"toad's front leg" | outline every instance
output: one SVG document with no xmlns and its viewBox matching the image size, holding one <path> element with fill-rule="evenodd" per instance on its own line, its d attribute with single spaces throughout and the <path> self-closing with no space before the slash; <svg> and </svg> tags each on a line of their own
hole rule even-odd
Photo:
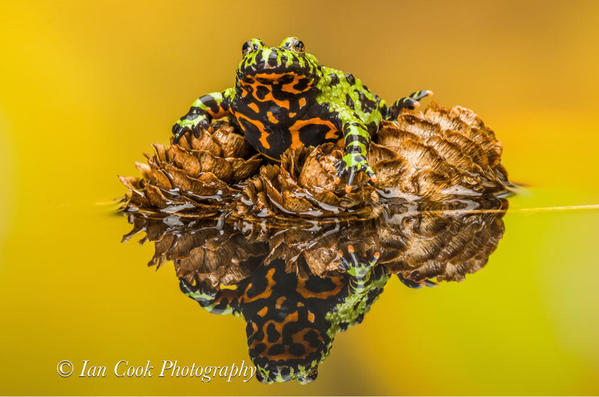
<svg viewBox="0 0 599 397">
<path fill-rule="evenodd" d="M 239 315 L 240 311 L 238 295 L 236 290 L 222 289 L 214 289 L 203 283 L 199 283 L 194 286 L 181 277 L 179 280 L 180 289 L 184 294 L 198 302 L 206 311 L 217 314 L 230 314 Z"/>
<path fill-rule="evenodd" d="M 375 175 L 372 169 L 368 164 L 367 157 L 371 137 L 364 123 L 359 119 L 353 116 L 343 121 L 342 128 L 344 140 L 345 153 L 342 159 L 335 164 L 340 179 L 347 175 L 347 181 L 346 192 L 351 192 L 353 182 L 358 172 L 365 172 L 373 183 L 376 180 Z"/>
<path fill-rule="evenodd" d="M 201 129 L 206 129 L 210 126 L 210 122 L 215 118 L 220 118 L 226 116 L 229 112 L 230 104 L 234 94 L 234 89 L 230 88 L 222 92 L 211 93 L 203 96 L 194 101 L 188 113 L 182 117 L 173 125 L 172 132 L 174 135 L 174 144 L 177 144 L 181 137 L 187 132 L 193 132 L 196 137 L 198 137 Z"/>
</svg>

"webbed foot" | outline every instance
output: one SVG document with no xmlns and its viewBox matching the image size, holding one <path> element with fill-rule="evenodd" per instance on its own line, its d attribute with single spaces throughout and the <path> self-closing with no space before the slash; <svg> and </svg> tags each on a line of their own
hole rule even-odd
<svg viewBox="0 0 599 397">
<path fill-rule="evenodd" d="M 351 152 L 344 155 L 342 159 L 335 163 L 335 167 L 337 171 L 338 182 L 347 175 L 346 193 L 351 193 L 353 183 L 359 171 L 360 172 L 365 172 L 366 174 L 373 183 L 376 182 L 376 177 L 374 172 L 368 164 L 367 160 L 360 152 Z"/>
<path fill-rule="evenodd" d="M 420 90 L 413 93 L 406 97 L 401 98 L 396 101 L 390 109 L 387 119 L 394 120 L 399 116 L 401 109 L 405 108 L 413 110 L 419 107 L 420 105 L 419 101 L 426 97 L 433 95 L 433 92 L 429 90 Z"/>
<path fill-rule="evenodd" d="M 173 144 L 178 144 L 179 140 L 183 136 L 188 132 L 192 132 L 196 138 L 200 136 L 199 135 L 201 130 L 209 128 L 210 124 L 206 116 L 197 113 L 190 110 L 190 112 L 175 123 L 172 128 L 172 132 L 174 136 Z"/>
<path fill-rule="evenodd" d="M 355 249 L 353 245 L 347 245 L 347 252 L 340 251 L 341 261 L 339 269 L 347 272 L 355 276 L 362 276 L 364 275 L 359 273 L 364 273 L 368 271 L 376 265 L 380 257 L 380 253 L 376 252 L 369 258 L 364 262 L 360 262 L 355 253 Z"/>
</svg>

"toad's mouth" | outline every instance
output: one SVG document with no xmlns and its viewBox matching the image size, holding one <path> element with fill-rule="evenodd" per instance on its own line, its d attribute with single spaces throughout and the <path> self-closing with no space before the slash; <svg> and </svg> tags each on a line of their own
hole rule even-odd
<svg viewBox="0 0 599 397">
<path fill-rule="evenodd" d="M 316 73 L 316 67 L 303 56 L 276 48 L 270 48 L 250 53 L 243 58 L 239 66 L 238 73 L 238 79 L 241 81 L 248 78 L 254 77 L 262 79 L 263 84 L 270 84 L 274 83 L 285 84 L 291 81 L 285 81 L 295 77 L 313 80 Z"/>
</svg>

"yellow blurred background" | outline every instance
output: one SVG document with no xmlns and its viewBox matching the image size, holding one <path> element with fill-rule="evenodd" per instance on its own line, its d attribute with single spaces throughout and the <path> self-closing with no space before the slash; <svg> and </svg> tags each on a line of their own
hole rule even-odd
<svg viewBox="0 0 599 397">
<path fill-rule="evenodd" d="M 198 95 L 232 86 L 242 43 L 255 35 L 273 46 L 287 35 L 298 35 L 322 63 L 357 75 L 388 102 L 419 89 L 433 89 L 438 103 L 471 107 L 494 129 L 504 145 L 504 163 L 514 181 L 531 185 L 523 194 L 511 200 L 511 209 L 599 204 L 599 184 L 597 175 L 599 59 L 599 3 L 592 1 L 417 2 L 399 1 L 208 2 L 200 1 L 3 1 L 0 5 L 0 206 L 0 393 L 5 394 L 538 394 L 599 394 L 599 261 L 596 250 L 599 211 L 512 212 L 505 215 L 506 234 L 486 268 L 459 284 L 446 284 L 434 289 L 409 290 L 393 279 L 362 324 L 337 337 L 330 358 L 321 366 L 318 380 L 307 386 L 214 381 L 204 384 L 195 379 L 104 379 L 60 378 L 55 371 L 59 360 L 88 360 L 109 366 L 122 358 L 135 363 L 170 359 L 216 366 L 248 359 L 243 320 L 209 314 L 180 293 L 171 265 L 156 272 L 145 267 L 152 254 L 151 245 L 120 244 L 120 236 L 130 229 L 123 218 L 112 215 L 111 200 L 125 193 L 115 175 L 137 175 L 132 163 L 155 142 L 167 142 L 172 124 Z"/>
</svg>

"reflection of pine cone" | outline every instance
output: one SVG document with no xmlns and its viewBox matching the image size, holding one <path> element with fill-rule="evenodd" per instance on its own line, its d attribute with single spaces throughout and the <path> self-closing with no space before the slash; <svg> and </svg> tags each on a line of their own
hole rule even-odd
<svg viewBox="0 0 599 397">
<path fill-rule="evenodd" d="M 183 278 L 192 285 L 203 283 L 215 288 L 221 285 L 232 285 L 249 276 L 256 265 L 262 262 L 267 253 L 267 247 L 263 242 L 247 239 L 244 235 L 227 224 L 222 225 L 215 220 L 193 221 L 189 223 L 176 222 L 170 226 L 161 219 L 152 219 L 136 214 L 131 214 L 128 221 L 134 225 L 132 231 L 123 237 L 123 241 L 128 241 L 133 235 L 145 230 L 146 235 L 143 241 L 148 240 L 154 243 L 155 253 L 148 265 L 160 267 L 162 263 L 170 260 L 174 261 L 177 276 Z"/>
<path fill-rule="evenodd" d="M 167 222 L 148 219 L 138 214 L 129 216 L 135 228 L 125 239 L 142 230 L 146 231 L 147 239 L 155 243 L 155 254 L 149 265 L 159 265 L 166 260 L 174 260 L 178 275 L 191 283 L 206 282 L 215 288 L 220 284 L 229 285 L 246 277 L 260 264 L 267 265 L 276 260 L 284 260 L 287 271 L 306 279 L 310 273 L 322 277 L 343 271 L 340 266 L 342 258 L 350 246 L 361 262 L 368 262 L 376 253 L 380 254 L 379 262 L 391 273 L 400 273 L 403 278 L 417 283 L 427 279 L 435 278 L 440 281 L 462 281 L 467 273 L 474 273 L 482 268 L 502 237 L 504 229 L 502 218 L 507 208 L 507 200 L 466 201 L 462 200 L 437 204 L 399 202 L 386 206 L 381 217 L 368 221 L 324 224 L 308 229 L 293 228 L 280 230 L 264 228 L 260 223 L 238 221 L 232 224 L 215 220 L 175 222 L 171 227 Z"/>
<path fill-rule="evenodd" d="M 417 212 L 401 214 L 402 209 L 391 207 L 387 215 L 377 228 L 379 247 L 382 254 L 380 262 L 394 273 L 401 273 L 405 279 L 418 282 L 431 278 L 435 278 L 440 281 L 462 281 L 466 274 L 477 272 L 487 263 L 489 257 L 495 250 L 504 233 L 503 216 L 508 206 L 507 200 L 496 200 L 466 202 L 462 200 L 441 205 L 420 205 Z M 466 205 L 475 206 L 476 210 L 467 209 Z"/>
</svg>

